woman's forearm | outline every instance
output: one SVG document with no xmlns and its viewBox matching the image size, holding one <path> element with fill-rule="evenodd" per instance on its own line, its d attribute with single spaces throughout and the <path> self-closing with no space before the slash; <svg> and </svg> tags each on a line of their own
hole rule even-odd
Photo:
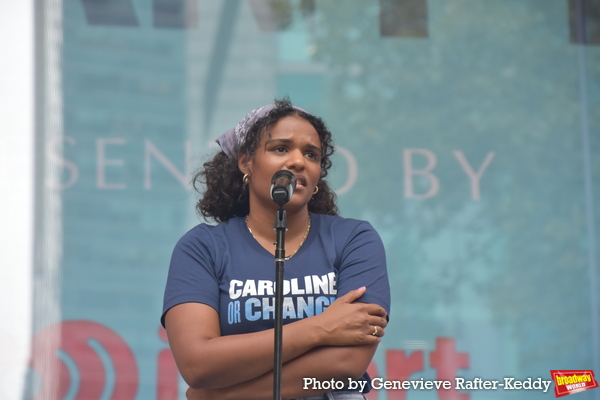
<svg viewBox="0 0 600 400">
<path fill-rule="evenodd" d="M 347 384 L 349 379 L 355 380 L 364 374 L 378 345 L 365 345 L 363 346 L 341 347 L 318 347 L 291 361 L 284 364 L 282 371 L 282 397 L 286 399 L 300 398 L 331 391 L 329 387 L 324 389 L 310 383 L 304 378 L 312 378 L 316 381 L 321 382 L 335 380 Z M 188 400 L 268 400 L 273 398 L 273 373 L 269 372 L 257 378 L 225 388 L 212 390 L 189 390 L 188 395 Z"/>
<path fill-rule="evenodd" d="M 272 370 L 274 356 L 273 329 L 254 333 L 226 336 L 204 337 L 194 333 L 197 329 L 192 322 L 189 327 L 172 321 L 185 316 L 176 314 L 171 315 L 167 323 L 170 343 L 179 369 L 186 382 L 192 388 L 219 388 L 229 386 L 255 378 Z M 283 361 L 287 362 L 305 353 L 320 344 L 319 329 L 314 326 L 314 320 L 305 319 L 285 326 L 283 332 Z M 197 308 L 197 303 L 190 306 Z"/>
<path fill-rule="evenodd" d="M 166 314 L 166 323 L 169 339 L 179 370 L 186 381 L 192 388 L 218 388 L 229 387 L 239 383 L 249 381 L 271 371 L 273 367 L 273 330 L 238 335 L 220 336 L 218 316 L 215 310 L 205 305 L 194 303 L 187 303 L 175 307 Z M 380 306 L 363 303 L 353 303 L 364 292 L 364 288 L 350 292 L 338 299 L 322 314 L 285 325 L 283 331 L 283 362 L 286 363 L 299 357 L 318 346 L 329 346 L 352 347 L 368 344 L 377 345 L 380 338 L 371 334 L 377 325 L 381 336 L 386 323 L 385 312 Z"/>
</svg>

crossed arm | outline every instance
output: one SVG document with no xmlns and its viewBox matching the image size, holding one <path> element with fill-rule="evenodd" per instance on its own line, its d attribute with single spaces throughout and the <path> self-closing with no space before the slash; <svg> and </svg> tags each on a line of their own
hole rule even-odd
<svg viewBox="0 0 600 400">
<path fill-rule="evenodd" d="M 170 345 L 181 374 L 190 387 L 188 399 L 198 400 L 211 399 L 272 399 L 273 337 L 273 330 L 237 335 L 221 336 L 218 313 L 211 307 L 200 303 L 184 303 L 171 308 L 166 315 L 165 320 Z M 326 391 L 320 390 L 303 389 L 303 378 L 312 377 L 322 380 L 339 380 L 356 379 L 362 375 L 368 366 L 387 325 L 385 309 L 377 305 L 355 302 L 367 289 L 363 288 L 352 291 L 338 299 L 321 314 L 285 325 L 283 331 L 283 349 L 282 394 L 284 398 L 304 397 Z M 375 326 L 380 336 L 372 336 Z"/>
</svg>

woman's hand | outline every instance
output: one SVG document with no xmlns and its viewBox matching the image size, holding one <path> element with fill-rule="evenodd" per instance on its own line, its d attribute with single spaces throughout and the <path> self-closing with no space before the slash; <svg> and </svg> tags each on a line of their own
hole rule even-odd
<svg viewBox="0 0 600 400">
<path fill-rule="evenodd" d="M 341 346 L 345 346 L 371 344 L 378 344 L 384 334 L 384 329 L 387 325 L 386 311 L 380 305 L 356 302 L 365 292 L 367 288 L 363 287 L 349 292 L 335 301 L 321 314 L 315 317 L 323 331 L 322 345 Z"/>
</svg>

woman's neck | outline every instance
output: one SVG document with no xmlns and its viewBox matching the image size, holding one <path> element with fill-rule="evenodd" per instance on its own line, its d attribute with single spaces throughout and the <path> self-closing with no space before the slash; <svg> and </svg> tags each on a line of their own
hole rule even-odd
<svg viewBox="0 0 600 400">
<path fill-rule="evenodd" d="M 276 235 L 274 228 L 276 213 L 276 209 L 253 208 L 251 205 L 247 221 L 248 225 L 251 229 L 255 237 L 259 237 L 267 239 L 271 238 L 275 240 Z M 292 238 L 299 236 L 303 236 L 307 228 L 308 220 L 308 207 L 304 207 L 297 211 L 286 210 L 286 216 L 288 228 L 286 235 L 287 237 Z"/>
</svg>

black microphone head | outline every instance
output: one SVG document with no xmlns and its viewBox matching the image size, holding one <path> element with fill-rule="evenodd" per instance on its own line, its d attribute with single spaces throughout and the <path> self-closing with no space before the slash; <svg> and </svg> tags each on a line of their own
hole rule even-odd
<svg viewBox="0 0 600 400">
<path fill-rule="evenodd" d="M 295 175 L 291 172 L 287 170 L 280 170 L 275 173 L 272 178 L 271 193 L 271 198 L 281 207 L 285 204 L 290 201 L 297 182 Z"/>
</svg>

